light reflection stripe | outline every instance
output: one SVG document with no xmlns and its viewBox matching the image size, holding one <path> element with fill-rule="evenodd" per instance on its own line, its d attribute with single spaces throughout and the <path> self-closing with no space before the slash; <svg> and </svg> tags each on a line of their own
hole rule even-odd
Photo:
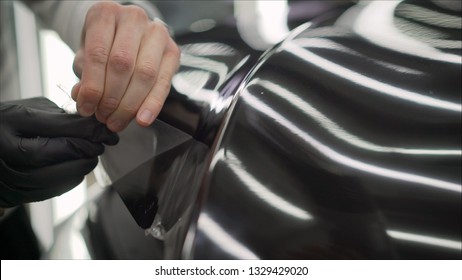
<svg viewBox="0 0 462 280">
<path fill-rule="evenodd" d="M 406 90 L 387 84 L 378 81 L 346 68 L 334 63 L 311 52 L 299 46 L 292 42 L 284 42 L 284 50 L 298 57 L 327 71 L 361 86 L 391 96 L 426 106 L 458 112 L 462 112 L 462 108 L 461 104 L 451 102 L 434 98 Z"/>
<path fill-rule="evenodd" d="M 224 251 L 235 257 L 239 259 L 259 259 L 259 257 L 235 239 L 230 235 L 222 228 L 206 213 L 202 213 L 199 218 L 199 228 L 207 237 Z"/>
<path fill-rule="evenodd" d="M 387 230 L 387 234 L 393 238 L 403 240 L 419 243 L 425 243 L 423 244 L 438 246 L 458 250 L 462 250 L 462 244 L 460 241 L 456 241 L 445 239 L 428 236 L 421 235 L 399 231 L 393 230 Z"/>
<path fill-rule="evenodd" d="M 271 118 L 307 143 L 324 155 L 332 160 L 348 167 L 356 169 L 365 172 L 393 179 L 415 183 L 460 193 L 461 191 L 461 185 L 432 178 L 389 169 L 362 162 L 348 157 L 339 153 L 324 145 L 309 135 L 287 119 L 272 109 L 266 104 L 262 102 L 248 92 L 244 92 L 242 99 L 249 104 L 256 110 L 257 110 Z"/>
<path fill-rule="evenodd" d="M 200 70 L 205 70 L 214 73 L 218 74 L 219 80 L 215 88 L 218 88 L 225 80 L 229 69 L 227 65 L 223 63 L 210 59 L 204 57 L 200 57 L 187 54 L 181 54 L 181 65 L 184 66 L 196 67 L 200 64 Z"/>
<path fill-rule="evenodd" d="M 403 16 L 410 19 L 419 21 L 427 24 L 433 26 L 439 26 L 445 28 L 458 29 L 462 29 L 462 20 L 460 16 L 454 16 L 446 13 L 442 13 L 412 4 L 401 4 L 397 13 L 398 16 Z"/>
<path fill-rule="evenodd" d="M 394 153 L 418 155 L 454 155 L 458 156 L 462 155 L 462 150 L 449 150 L 404 148 L 381 146 L 362 139 L 346 131 L 318 110 L 294 94 L 278 85 L 266 80 L 255 79 L 248 85 L 256 84 L 262 86 L 278 96 L 285 101 L 297 108 L 306 115 L 315 119 L 317 123 L 323 127 L 329 132 L 338 138 L 343 140 L 357 147 L 377 152 L 388 153 Z"/>
<path fill-rule="evenodd" d="M 304 210 L 296 206 L 279 196 L 272 192 L 262 184 L 253 176 L 245 170 L 245 166 L 240 161 L 232 152 L 226 150 L 226 162 L 228 166 L 233 172 L 245 185 L 249 189 L 261 199 L 270 205 L 279 210 L 296 218 L 303 220 L 309 220 L 313 218 L 311 215 Z"/>
<path fill-rule="evenodd" d="M 434 60 L 456 64 L 461 64 L 461 56 L 441 51 L 427 44 L 416 38 L 413 38 L 401 32 L 395 25 L 395 12 L 396 6 L 403 0 L 397 1 L 366 1 L 367 5 L 363 8 L 359 14 L 351 14 L 345 13 L 335 24 L 345 24 L 350 28 L 351 26 L 356 34 L 375 44 L 393 51 L 420 57 L 430 60 Z M 353 19 L 353 26 L 350 25 Z"/>
<path fill-rule="evenodd" d="M 370 57 L 366 57 L 362 54 L 352 49 L 326 38 L 313 38 L 298 38 L 293 40 L 298 45 L 304 48 L 325 49 L 343 53 L 367 60 L 380 66 L 400 73 L 421 76 L 425 75 L 425 73 L 419 70 L 410 68 Z M 370 65 L 371 68 L 375 66 Z"/>
</svg>

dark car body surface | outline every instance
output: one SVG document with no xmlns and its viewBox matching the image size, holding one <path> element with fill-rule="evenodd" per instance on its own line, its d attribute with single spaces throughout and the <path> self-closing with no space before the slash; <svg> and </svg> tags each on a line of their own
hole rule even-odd
<svg viewBox="0 0 462 280">
<path fill-rule="evenodd" d="M 132 124 L 121 136 L 120 144 L 107 150 L 102 160 L 113 183 L 93 205 L 95 210 L 86 223 L 86 238 L 94 258 L 139 259 L 154 258 L 219 259 L 461 259 L 461 92 L 460 13 L 444 9 L 432 3 L 378 1 L 367 5 L 343 6 L 332 9 L 294 29 L 284 41 L 263 52 L 248 47 L 231 27 L 216 28 L 203 34 L 186 35 L 176 39 L 182 47 L 182 66 L 173 81 L 170 95 L 158 120 L 147 130 Z M 419 10 L 428 16 L 418 17 Z"/>
</svg>

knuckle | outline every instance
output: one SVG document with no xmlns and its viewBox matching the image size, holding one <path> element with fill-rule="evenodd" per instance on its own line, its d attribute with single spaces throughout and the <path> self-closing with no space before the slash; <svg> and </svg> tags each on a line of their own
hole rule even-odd
<svg viewBox="0 0 462 280">
<path fill-rule="evenodd" d="M 148 62 L 145 62 L 136 69 L 135 72 L 136 76 L 142 81 L 146 82 L 150 82 L 154 81 L 157 77 L 157 71 L 153 64 Z"/>
<path fill-rule="evenodd" d="M 98 99 L 102 96 L 103 92 L 102 89 L 97 88 L 97 87 L 85 85 L 83 85 L 82 84 L 81 91 L 79 94 L 79 98 L 93 100 Z"/>
<path fill-rule="evenodd" d="M 105 65 L 108 59 L 109 53 L 108 49 L 104 47 L 98 46 L 97 46 L 88 50 L 88 56 L 90 60 L 91 63 L 101 64 Z"/>
<path fill-rule="evenodd" d="M 143 20 L 147 20 L 148 18 L 147 14 L 146 13 L 141 7 L 134 5 L 129 5 L 125 7 L 130 13 L 132 16 L 138 19 Z"/>
<path fill-rule="evenodd" d="M 96 18 L 98 14 L 101 14 L 103 6 L 102 8 L 102 6 L 103 2 L 99 2 L 91 6 L 91 7 L 88 11 L 87 15 L 86 16 L 86 21 L 90 21 Z"/>
<path fill-rule="evenodd" d="M 170 35 L 168 30 L 167 27 L 161 24 L 160 24 L 157 29 L 158 32 L 161 32 L 161 35 L 165 38 L 170 38 Z"/>
<path fill-rule="evenodd" d="M 177 59 L 179 59 L 181 55 L 181 51 L 179 47 L 175 44 L 173 44 L 173 46 L 171 50 L 170 51 L 172 56 L 176 58 Z"/>
<path fill-rule="evenodd" d="M 90 12 L 101 15 L 101 13 L 105 14 L 103 13 L 113 12 L 116 7 L 115 3 L 113 3 L 109 1 L 100 1 L 102 2 L 98 2 L 93 5 L 92 6 L 89 11 Z"/>
<path fill-rule="evenodd" d="M 100 103 L 99 105 L 99 109 L 101 109 L 105 111 L 113 111 L 118 107 L 119 101 L 119 100 L 115 98 L 110 97 L 108 98 L 103 98 Z"/>
<path fill-rule="evenodd" d="M 160 34 L 165 38 L 170 37 L 169 32 L 166 26 L 160 22 L 158 21 L 151 21 L 148 26 L 148 32 L 151 34 L 159 33 Z"/>
<path fill-rule="evenodd" d="M 153 21 L 149 22 L 147 29 L 147 32 L 151 34 L 154 34 L 156 32 L 157 26 L 155 22 L 156 21 Z"/>
<path fill-rule="evenodd" d="M 171 41 L 166 51 L 166 55 L 169 55 L 173 57 L 174 59 L 179 60 L 179 59 L 181 55 L 181 50 L 179 46 L 172 40 Z"/>
<path fill-rule="evenodd" d="M 157 87 L 163 92 L 169 92 L 171 87 L 171 79 L 165 76 L 159 76 L 157 83 Z"/>
<path fill-rule="evenodd" d="M 109 64 L 111 68 L 120 73 L 123 73 L 128 72 L 133 68 L 134 64 L 134 60 L 128 53 L 124 51 L 120 51 L 112 55 L 109 59 Z"/>
<path fill-rule="evenodd" d="M 113 16 L 117 11 L 118 5 L 115 3 L 108 1 L 100 1 L 92 5 L 87 13 L 86 18 L 86 22 L 89 23 L 96 20 L 96 21 L 101 19 L 102 18 L 107 18 Z"/>
<path fill-rule="evenodd" d="M 125 115 L 129 117 L 130 119 L 134 117 L 132 116 L 135 116 L 138 110 L 138 107 L 134 106 L 130 104 L 122 104 L 120 107 L 121 112 Z"/>
<path fill-rule="evenodd" d="M 42 147 L 48 145 L 49 139 L 47 138 L 43 138 L 38 137 L 34 138 L 30 138 L 26 140 L 22 138 L 19 143 L 19 147 L 18 148 L 23 152 L 24 156 L 28 158 L 28 161 L 30 165 L 37 166 L 41 164 L 43 162 L 44 158 L 43 151 Z"/>
<path fill-rule="evenodd" d="M 167 27 L 166 28 L 165 24 L 160 21 L 154 21 L 154 25 L 158 31 L 158 32 L 162 32 L 163 35 L 169 36 L 169 31 Z"/>
</svg>

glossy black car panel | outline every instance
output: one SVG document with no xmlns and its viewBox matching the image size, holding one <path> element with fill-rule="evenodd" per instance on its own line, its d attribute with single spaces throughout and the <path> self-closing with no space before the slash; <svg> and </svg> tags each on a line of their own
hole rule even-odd
<svg viewBox="0 0 462 280">
<path fill-rule="evenodd" d="M 132 125 L 122 136 L 120 145 L 107 151 L 103 160 L 114 183 L 97 203 L 98 214 L 88 221 L 92 242 L 105 243 L 94 250 L 94 258 L 281 259 L 461 259 L 461 90 L 460 15 L 431 3 L 378 1 L 364 6 L 358 4 L 338 18 L 338 10 L 293 30 L 287 39 L 263 53 L 251 49 L 236 37 L 232 30 L 227 33 L 212 31 L 205 36 L 177 38 L 183 46 L 182 66 L 173 81 L 173 89 L 157 122 L 146 130 Z"/>
</svg>

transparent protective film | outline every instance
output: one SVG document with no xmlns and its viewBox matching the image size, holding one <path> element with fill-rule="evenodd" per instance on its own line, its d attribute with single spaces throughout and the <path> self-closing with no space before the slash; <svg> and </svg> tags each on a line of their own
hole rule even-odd
<svg viewBox="0 0 462 280">
<path fill-rule="evenodd" d="M 146 234 L 150 234 L 159 239 L 164 239 L 164 235 L 179 222 L 186 218 L 188 209 L 190 209 L 196 199 L 198 189 L 202 179 L 205 163 L 209 148 L 205 145 L 195 140 L 189 135 L 158 120 L 150 128 L 142 128 L 135 124 L 131 126 L 120 135 L 121 142 L 114 147 L 109 147 L 102 159 L 106 171 L 113 182 L 112 186 L 116 189 L 138 225 L 146 230 Z"/>
</svg>

